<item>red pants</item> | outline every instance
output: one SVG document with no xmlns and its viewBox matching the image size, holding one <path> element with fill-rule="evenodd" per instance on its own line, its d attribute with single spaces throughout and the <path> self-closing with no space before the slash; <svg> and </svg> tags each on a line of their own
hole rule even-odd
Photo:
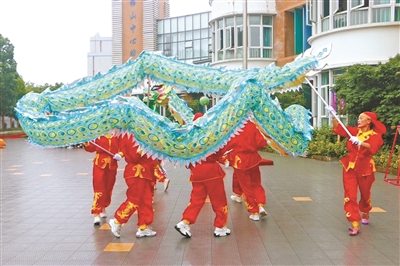
<svg viewBox="0 0 400 266">
<path fill-rule="evenodd" d="M 240 187 L 246 203 L 246 207 L 249 213 L 258 213 L 259 209 L 258 204 L 265 204 L 266 202 L 265 190 L 263 188 L 261 184 L 261 177 L 260 172 L 258 164 L 257 166 L 245 170 L 239 169 L 234 168 L 234 173 L 233 182 L 237 182 L 234 180 L 236 179 L 239 186 L 233 187 L 235 194 L 242 195 L 235 192 L 240 192 L 237 187 Z"/>
<path fill-rule="evenodd" d="M 107 168 L 102 169 L 94 165 L 93 170 L 93 181 L 94 199 L 91 212 L 93 214 L 101 214 L 102 210 L 110 205 L 114 185 L 116 180 L 116 176 L 117 170 L 111 170 Z"/>
<path fill-rule="evenodd" d="M 190 224 L 194 224 L 203 206 L 208 195 L 214 212 L 216 216 L 214 220 L 214 227 L 222 228 L 226 225 L 228 216 L 228 211 L 226 195 L 224 187 L 224 183 L 222 177 L 202 182 L 192 182 L 192 190 L 191 194 L 190 203 L 184 211 L 182 216 L 182 220 L 187 220 Z"/>
<path fill-rule="evenodd" d="M 115 217 L 117 221 L 123 224 L 127 223 L 132 214 L 137 210 L 138 214 L 138 220 L 137 225 L 140 226 L 145 225 L 149 225 L 153 222 L 154 214 L 152 203 L 152 200 L 154 192 L 154 182 L 148 179 L 135 177 L 124 178 L 128 187 L 126 193 L 127 197 L 126 201 L 122 203 L 115 213 Z"/>
<path fill-rule="evenodd" d="M 256 204 L 265 205 L 266 203 L 266 194 L 264 189 L 261 183 L 261 176 L 260 172 L 259 167 L 255 167 L 248 170 L 253 172 L 250 175 L 251 183 L 254 194 Z M 238 175 L 237 170 L 239 169 L 234 169 L 232 181 L 232 191 L 237 195 L 242 195 L 243 191 L 240 185 L 237 175 Z"/>
<path fill-rule="evenodd" d="M 347 173 L 344 169 L 343 172 L 344 199 L 344 208 L 347 218 L 349 222 L 360 221 L 361 217 L 359 211 L 369 213 L 372 208 L 371 201 L 371 189 L 372 185 L 375 180 L 374 174 L 366 176 L 358 176 L 354 170 L 350 169 Z M 358 187 L 360 191 L 360 199 L 357 204 Z"/>
</svg>

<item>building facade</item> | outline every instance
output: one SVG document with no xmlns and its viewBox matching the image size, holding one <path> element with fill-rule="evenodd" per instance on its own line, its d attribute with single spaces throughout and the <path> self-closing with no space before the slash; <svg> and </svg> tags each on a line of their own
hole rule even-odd
<svg viewBox="0 0 400 266">
<path fill-rule="evenodd" d="M 189 61 L 195 64 L 198 64 L 211 62 L 211 56 L 210 51 L 212 48 L 211 27 L 209 26 L 210 16 L 211 12 L 203 12 L 194 14 L 162 19 L 157 21 L 157 50 L 166 56 L 171 56 L 175 57 L 179 60 Z"/>
<path fill-rule="evenodd" d="M 87 76 L 94 76 L 98 73 L 104 73 L 108 71 L 112 65 L 112 41 L 111 37 L 102 37 L 97 33 L 95 36 L 90 38 L 90 51 L 87 56 L 87 65 L 88 69 L 87 72 Z"/>
<path fill-rule="evenodd" d="M 141 1 L 133 0 L 126 1 L 118 0 L 112 0 L 112 49 L 113 65 L 122 65 L 130 58 L 135 59 L 143 50 L 150 51 L 157 51 L 157 19 L 161 19 L 169 16 L 169 4 L 168 0 L 145 0 Z"/>
<path fill-rule="evenodd" d="M 343 72 L 345 68 L 354 64 L 366 64 L 375 65 L 380 62 L 385 63 L 400 52 L 400 0 L 303 0 L 281 1 L 271 0 L 249 1 L 245 0 L 239 1 L 209 0 L 212 11 L 177 17 L 169 18 L 169 7 L 168 0 L 128 1 L 112 0 L 112 65 L 120 65 L 130 58 L 134 59 L 143 51 L 158 51 L 166 56 L 172 56 L 180 60 L 190 61 L 196 64 L 211 62 L 211 66 L 228 68 L 262 68 L 272 63 L 281 66 L 292 61 L 300 54 L 308 49 L 318 49 L 328 45 L 332 47 L 331 54 L 320 63 L 326 65 L 322 71 L 309 79 L 324 101 L 339 109 L 344 102 L 337 98 L 331 90 L 335 83 L 335 79 Z M 308 99 L 308 107 L 312 112 L 312 123 L 315 128 L 330 124 L 329 115 L 322 100 L 313 92 L 308 84 L 304 84 L 303 88 Z M 213 97 L 213 105 L 218 101 L 218 97 Z"/>
<path fill-rule="evenodd" d="M 386 63 L 390 58 L 395 56 L 400 53 L 400 0 L 340 0 L 336 1 L 320 0 L 308 0 L 309 13 L 309 17 L 312 22 L 312 35 L 308 40 L 311 46 L 316 49 L 328 45 L 332 46 L 331 54 L 322 60 L 321 65 L 326 64 L 325 68 L 314 78 L 314 85 L 325 101 L 337 109 L 343 108 L 344 101 L 336 98 L 335 94 L 331 90 L 335 83 L 335 79 L 344 71 L 344 68 L 355 64 L 364 64 L 375 65 L 379 63 Z M 322 100 L 313 92 L 312 97 L 313 105 L 311 109 L 313 114 L 313 124 L 317 126 L 327 125 L 331 123 L 329 117 Z M 335 106 L 338 101 L 339 105 Z"/>
</svg>

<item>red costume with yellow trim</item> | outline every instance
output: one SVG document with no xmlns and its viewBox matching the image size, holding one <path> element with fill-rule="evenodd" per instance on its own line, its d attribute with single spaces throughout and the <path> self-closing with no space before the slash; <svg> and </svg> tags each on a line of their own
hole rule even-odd
<svg viewBox="0 0 400 266">
<path fill-rule="evenodd" d="M 95 215 L 99 215 L 104 209 L 110 205 L 113 189 L 116 179 L 116 175 L 118 166 L 117 161 L 113 159 L 113 154 L 119 153 L 119 138 L 108 134 L 98 138 L 93 142 L 111 153 L 108 153 L 102 149 L 90 142 L 84 144 L 84 149 L 89 152 L 96 152 L 96 155 L 93 161 L 93 179 L 94 201 L 93 201 L 91 213 Z"/>
<path fill-rule="evenodd" d="M 228 217 L 228 211 L 227 202 L 223 179 L 226 175 L 218 162 L 221 160 L 223 150 L 208 156 L 205 161 L 202 161 L 194 166 L 190 165 L 191 174 L 189 180 L 192 184 L 192 190 L 189 204 L 182 214 L 182 221 L 184 221 L 188 224 L 194 224 L 204 204 L 207 197 L 208 196 L 214 212 L 216 216 L 214 220 L 214 227 L 221 228 L 225 227 Z M 195 113 L 194 120 L 204 115 L 200 113 Z"/>
<path fill-rule="evenodd" d="M 114 216 L 118 223 L 123 224 L 127 223 L 129 219 L 136 210 L 138 213 L 138 220 L 137 224 L 140 229 L 145 229 L 153 222 L 154 214 L 152 203 L 152 200 L 154 192 L 154 187 L 157 177 L 161 172 L 159 162 L 160 161 L 149 158 L 138 150 L 138 146 L 134 147 L 134 137 L 126 135 L 121 138 L 121 151 L 124 153 L 127 164 L 124 173 L 124 178 L 128 188 L 126 192 L 127 199 L 119 207 L 116 211 Z"/>
<path fill-rule="evenodd" d="M 229 141 L 227 145 L 224 147 L 224 151 L 231 151 L 226 155 L 230 165 L 234 168 L 232 188 L 235 194 L 244 196 L 248 212 L 253 213 L 259 213 L 259 206 L 266 204 L 266 195 L 261 183 L 261 174 L 259 168 L 259 163 L 263 160 L 257 151 L 267 147 L 267 141 L 254 123 L 248 121 L 240 133 Z"/>
<path fill-rule="evenodd" d="M 204 204 L 207 197 L 208 196 L 214 212 L 216 216 L 214 220 L 214 227 L 222 228 L 226 225 L 228 217 L 228 211 L 227 202 L 223 179 L 226 175 L 218 162 L 220 159 L 222 154 L 220 151 L 219 153 L 213 154 L 207 157 L 206 160 L 198 164 L 189 166 L 191 173 L 189 180 L 192 184 L 192 190 L 189 204 L 182 214 L 182 220 L 186 220 L 188 224 L 194 224 Z"/>
<path fill-rule="evenodd" d="M 348 221 L 353 223 L 353 225 L 357 227 L 360 220 L 365 218 L 367 225 L 369 217 L 369 213 L 372 208 L 371 201 L 371 189 L 372 185 L 375 180 L 374 173 L 376 171 L 374 162 L 372 156 L 377 153 L 383 144 L 382 135 L 387 131 L 383 124 L 378 121 L 375 113 L 369 112 L 364 112 L 359 116 L 367 116 L 371 121 L 372 125 L 370 129 L 366 131 L 361 130 L 360 126 L 356 127 L 346 127 L 349 132 L 352 136 L 356 136 L 361 143 L 366 143 L 363 145 L 357 145 L 348 140 L 346 144 L 349 153 L 339 161 L 343 166 L 344 203 L 344 208 Z M 347 133 L 341 125 L 338 125 L 332 130 L 337 134 L 344 137 L 349 137 Z M 357 204 L 358 188 L 359 188 L 361 198 Z M 360 214 L 359 211 L 363 212 L 363 218 Z"/>
</svg>

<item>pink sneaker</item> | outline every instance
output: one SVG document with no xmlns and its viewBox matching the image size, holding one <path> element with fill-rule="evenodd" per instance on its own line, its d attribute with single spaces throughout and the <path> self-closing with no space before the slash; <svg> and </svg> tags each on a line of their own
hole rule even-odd
<svg viewBox="0 0 400 266">
<path fill-rule="evenodd" d="M 360 227 L 349 227 L 349 234 L 350 236 L 354 236 L 358 234 L 360 231 Z"/>
<path fill-rule="evenodd" d="M 362 224 L 367 225 L 369 224 L 369 213 L 363 213 L 362 216 L 362 221 L 361 219 Z"/>
</svg>

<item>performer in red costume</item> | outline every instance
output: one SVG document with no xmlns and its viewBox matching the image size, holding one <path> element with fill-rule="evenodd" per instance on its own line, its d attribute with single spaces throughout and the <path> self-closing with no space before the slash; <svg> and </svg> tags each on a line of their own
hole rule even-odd
<svg viewBox="0 0 400 266">
<path fill-rule="evenodd" d="M 106 208 L 110 205 L 113 189 L 115 183 L 118 165 L 117 162 L 123 157 L 123 153 L 119 153 L 119 138 L 110 134 L 98 138 L 91 142 L 84 143 L 84 149 L 89 152 L 96 152 L 96 155 L 93 161 L 93 181 L 94 199 L 91 212 L 94 216 L 94 225 L 100 225 L 101 218 L 107 218 Z"/>
<path fill-rule="evenodd" d="M 346 127 L 351 136 L 347 142 L 347 149 L 349 154 L 342 158 L 340 161 L 343 166 L 344 205 L 344 209 L 348 220 L 352 225 L 349 229 L 349 235 L 354 236 L 360 232 L 360 220 L 364 225 L 369 224 L 369 213 L 372 208 L 371 201 L 371 189 L 372 185 L 375 180 L 374 173 L 376 171 L 374 162 L 372 156 L 377 153 L 383 144 L 382 135 L 386 133 L 386 127 L 378 120 L 377 115 L 373 112 L 362 112 L 358 118 L 357 127 Z M 343 137 L 350 137 L 341 124 L 340 126 L 338 122 L 334 117 L 333 122 L 333 131 L 337 134 Z M 359 188 L 361 198 L 357 204 L 358 188 Z M 329 112 L 335 112 L 333 110 L 328 108 Z M 360 216 L 359 210 L 363 214 Z"/>
<path fill-rule="evenodd" d="M 242 202 L 242 197 L 245 201 L 246 207 L 250 214 L 249 218 L 255 221 L 261 220 L 259 218 L 268 215 L 263 206 L 266 204 L 266 194 L 261 182 L 261 175 L 259 165 L 263 160 L 258 151 L 267 146 L 267 141 L 254 123 L 249 120 L 239 134 L 231 139 L 223 149 L 227 153 L 226 158 L 234 169 L 232 184 L 232 188 L 235 195 L 231 195 L 231 199 L 238 202 Z"/>
<path fill-rule="evenodd" d="M 152 203 L 154 192 L 154 186 L 156 182 L 156 175 L 161 175 L 163 174 L 160 168 L 159 161 L 149 158 L 138 149 L 138 146 L 134 147 L 134 136 L 125 135 L 121 140 L 121 151 L 124 153 L 127 164 L 124 173 L 124 178 L 128 188 L 126 192 L 127 198 L 118 208 L 114 215 L 114 219 L 110 219 L 109 223 L 112 232 L 116 237 L 120 237 L 120 233 L 122 225 L 128 222 L 133 213 L 137 211 L 138 219 L 137 224 L 139 228 L 136 234 L 136 238 L 156 236 L 156 232 L 149 228 L 153 221 L 154 213 Z"/>
<path fill-rule="evenodd" d="M 191 174 L 189 180 L 192 184 L 192 190 L 189 204 L 182 214 L 182 219 L 179 223 L 175 225 L 175 229 L 182 235 L 188 238 L 191 238 L 190 224 L 194 224 L 206 200 L 208 195 L 213 209 L 216 216 L 214 220 L 214 228 L 215 226 L 214 236 L 219 237 L 229 235 L 231 231 L 226 226 L 228 215 L 228 211 L 227 202 L 223 179 L 225 177 L 225 173 L 218 162 L 221 158 L 222 152 L 218 152 L 207 157 L 205 161 L 202 161 L 194 166 L 190 165 Z M 194 121 L 203 115 L 200 113 L 195 113 Z"/>
</svg>

